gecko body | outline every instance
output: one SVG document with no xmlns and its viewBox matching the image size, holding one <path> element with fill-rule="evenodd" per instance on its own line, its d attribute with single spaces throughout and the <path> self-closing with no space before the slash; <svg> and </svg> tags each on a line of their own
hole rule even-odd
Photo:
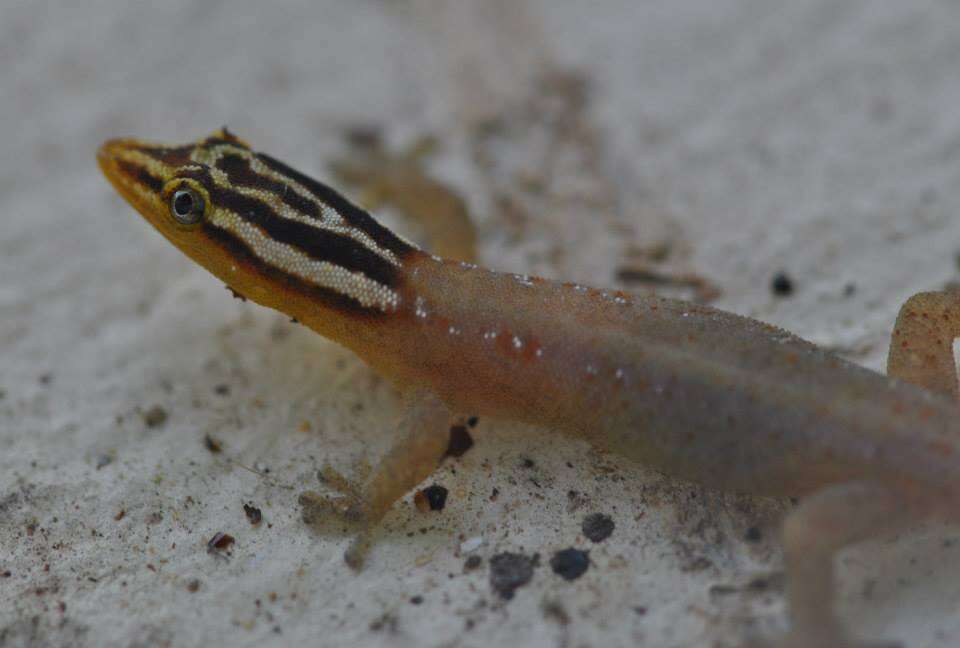
<svg viewBox="0 0 960 648">
<path fill-rule="evenodd" d="M 200 141 L 182 146 L 164 146 L 133 139 L 107 141 L 98 154 L 99 165 L 116 189 L 173 244 L 244 297 L 280 311 L 349 348 L 399 387 L 409 401 L 394 444 L 365 485 L 356 487 L 330 469 L 324 474 L 345 496 L 333 500 L 309 493 L 304 499 L 361 524 L 363 531 L 346 556 L 356 566 L 369 544 L 369 530 L 397 500 L 432 472 L 446 449 L 448 423 L 456 414 L 475 414 L 548 426 L 661 471 L 718 489 L 805 498 L 784 524 L 784 537 L 792 627 L 788 645 L 859 646 L 844 633 L 832 610 L 832 557 L 841 547 L 929 516 L 955 517 L 960 494 L 960 428 L 951 343 L 960 331 L 960 297 L 943 292 L 916 295 L 902 308 L 893 338 L 887 376 L 857 366 L 774 326 L 705 306 L 487 270 L 470 263 L 436 257 L 394 234 L 333 190 L 249 146 L 224 129 Z"/>
</svg>

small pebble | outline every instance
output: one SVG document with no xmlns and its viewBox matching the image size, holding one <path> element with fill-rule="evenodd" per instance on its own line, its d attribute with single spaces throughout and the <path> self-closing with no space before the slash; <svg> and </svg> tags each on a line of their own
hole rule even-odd
<svg viewBox="0 0 960 648">
<path fill-rule="evenodd" d="M 566 580 L 571 581 L 576 579 L 583 575 L 588 570 L 589 564 L 589 552 L 584 551 L 573 548 L 569 548 L 555 553 L 550 561 L 550 565 L 553 571 Z"/>
<path fill-rule="evenodd" d="M 539 564 L 539 554 L 529 556 L 508 552 L 504 552 L 493 556 L 490 560 L 490 581 L 492 589 L 504 599 L 509 600 L 513 598 L 516 589 L 528 583 L 532 578 L 535 569 Z"/>
<path fill-rule="evenodd" d="M 245 503 L 243 506 L 244 511 L 250 523 L 255 526 L 259 524 L 262 520 L 262 513 L 260 509 L 250 504 Z"/>
<path fill-rule="evenodd" d="M 214 553 L 228 549 L 235 541 L 234 537 L 228 534 L 221 532 L 217 532 L 207 543 L 208 552 Z"/>
<path fill-rule="evenodd" d="M 204 436 L 204 445 L 207 450 L 212 453 L 216 454 L 222 452 L 223 448 L 222 442 L 208 434 Z"/>
<path fill-rule="evenodd" d="M 461 457 L 475 444 L 466 426 L 460 425 L 455 425 L 450 428 L 450 437 L 446 456 Z"/>
<path fill-rule="evenodd" d="M 460 545 L 460 549 L 461 553 L 471 553 L 483 546 L 484 540 L 482 536 L 474 536 L 463 541 Z"/>
<path fill-rule="evenodd" d="M 418 510 L 425 512 L 428 510 L 433 511 L 440 511 L 444 509 L 449 490 L 442 486 L 436 485 L 432 485 L 415 493 L 414 502 Z"/>
<path fill-rule="evenodd" d="M 142 417 L 147 427 L 154 428 L 162 425 L 166 422 L 168 415 L 165 409 L 160 406 L 154 406 L 142 414 Z"/>
<path fill-rule="evenodd" d="M 597 543 L 604 541 L 611 536 L 615 528 L 615 524 L 611 517 L 601 513 L 594 513 L 585 517 L 582 524 L 582 532 L 591 541 Z"/>
<path fill-rule="evenodd" d="M 771 282 L 771 289 L 774 295 L 781 297 L 788 297 L 794 293 L 795 288 L 793 279 L 783 271 L 776 273 Z"/>
</svg>

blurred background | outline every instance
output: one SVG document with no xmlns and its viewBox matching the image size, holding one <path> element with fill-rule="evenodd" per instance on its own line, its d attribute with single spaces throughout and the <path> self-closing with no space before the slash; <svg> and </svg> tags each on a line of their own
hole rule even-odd
<svg viewBox="0 0 960 648">
<path fill-rule="evenodd" d="M 60 3 L 5 0 L 0 12 L 0 645 L 281 645 L 296 641 L 333 645 L 733 646 L 784 623 L 776 520 L 787 503 L 716 495 L 664 478 L 545 431 L 480 421 L 471 451 L 443 465 L 433 480 L 451 492 L 445 511 L 425 513 L 406 501 L 391 515 L 368 570 L 357 576 L 341 565 L 344 536 L 315 531 L 300 520 L 296 494 L 316 485 L 316 468 L 328 461 L 344 470 L 384 449 L 399 405 L 392 390 L 345 351 L 252 304 L 241 304 L 156 234 L 111 190 L 95 166 L 95 148 L 109 137 L 134 136 L 176 144 L 226 126 L 253 145 L 375 207 L 377 215 L 416 240 L 425 235 L 400 215 L 404 187 L 426 182 L 478 224 L 480 262 L 493 268 L 694 299 L 777 323 L 872 368 L 882 368 L 896 310 L 909 294 L 957 282 L 960 241 L 960 6 L 939 0 L 904 3 L 843 0 L 526 1 L 356 0 L 277 2 Z M 860 548 L 842 563 L 844 618 L 868 635 L 900 637 L 911 646 L 952 646 L 960 636 L 960 589 L 954 545 L 936 534 Z M 490 585 L 489 558 L 504 551 L 542 557 L 531 578 L 508 602 Z M 548 558 L 568 546 L 591 552 L 588 573 L 570 582 L 552 572 Z M 600 545 L 583 536 L 584 515 L 612 515 L 617 531 Z M 219 532 L 234 538 L 223 551 L 206 545 Z M 242 505 L 260 509 L 264 521 L 253 526 Z"/>
</svg>

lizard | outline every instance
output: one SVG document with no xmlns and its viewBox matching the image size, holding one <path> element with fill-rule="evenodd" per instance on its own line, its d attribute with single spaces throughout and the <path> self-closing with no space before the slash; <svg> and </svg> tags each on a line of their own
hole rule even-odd
<svg viewBox="0 0 960 648">
<path fill-rule="evenodd" d="M 882 533 L 907 528 L 925 518 L 955 520 L 960 496 L 960 428 L 952 340 L 960 334 L 960 293 L 919 292 L 902 305 L 891 338 L 886 375 L 859 366 L 773 325 L 699 304 L 489 270 L 466 261 L 439 258 L 396 234 L 330 187 L 251 147 L 225 128 L 195 142 L 170 146 L 132 138 L 106 141 L 97 152 L 98 165 L 117 192 L 178 249 L 248 300 L 280 311 L 352 351 L 401 390 L 406 405 L 392 446 L 361 487 L 328 467 L 320 473 L 341 494 L 329 498 L 306 492 L 300 499 L 360 525 L 344 559 L 359 568 L 370 546 L 371 530 L 396 501 L 432 473 L 446 450 L 449 421 L 466 413 L 545 426 L 661 472 L 713 488 L 756 495 L 800 497 L 800 504 L 786 516 L 782 530 L 790 629 L 781 641 L 786 646 L 864 646 L 843 627 L 834 610 L 834 555 L 843 548 Z"/>
</svg>

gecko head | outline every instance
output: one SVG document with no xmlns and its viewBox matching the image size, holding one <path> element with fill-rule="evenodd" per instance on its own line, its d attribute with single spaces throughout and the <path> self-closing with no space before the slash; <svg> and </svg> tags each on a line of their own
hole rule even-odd
<svg viewBox="0 0 960 648">
<path fill-rule="evenodd" d="M 267 155 L 252 151 L 249 146 L 224 128 L 207 137 L 187 145 L 167 146 L 135 139 L 114 139 L 103 144 L 98 152 L 98 164 L 111 184 L 143 217 L 181 251 L 243 295 L 260 303 L 287 310 L 290 303 L 302 303 L 304 312 L 321 302 L 339 310 L 379 315 L 396 309 L 400 300 L 397 288 L 402 280 L 402 260 L 416 248 L 376 222 L 372 216 L 333 190 Z"/>
<path fill-rule="evenodd" d="M 215 184 L 211 172 L 212 165 L 225 149 L 232 149 L 249 156 L 249 146 L 223 127 L 206 138 L 185 145 L 169 146 L 132 138 L 112 139 L 102 144 L 97 154 L 98 163 L 103 173 L 114 187 L 140 214 L 169 239 L 181 248 L 191 239 L 190 232 L 199 228 L 203 221 L 211 216 L 216 207 L 210 197 Z"/>
<path fill-rule="evenodd" d="M 252 290 L 246 286 L 258 283 L 250 272 L 244 273 L 246 249 L 225 238 L 218 223 L 229 217 L 230 209 L 236 210 L 236 197 L 231 201 L 225 160 L 229 157 L 248 161 L 255 155 L 244 141 L 223 128 L 199 140 L 182 145 L 166 145 L 134 138 L 111 139 L 102 144 L 97 153 L 99 167 L 118 193 L 149 223 L 182 252 L 235 289 L 246 294 Z"/>
</svg>

